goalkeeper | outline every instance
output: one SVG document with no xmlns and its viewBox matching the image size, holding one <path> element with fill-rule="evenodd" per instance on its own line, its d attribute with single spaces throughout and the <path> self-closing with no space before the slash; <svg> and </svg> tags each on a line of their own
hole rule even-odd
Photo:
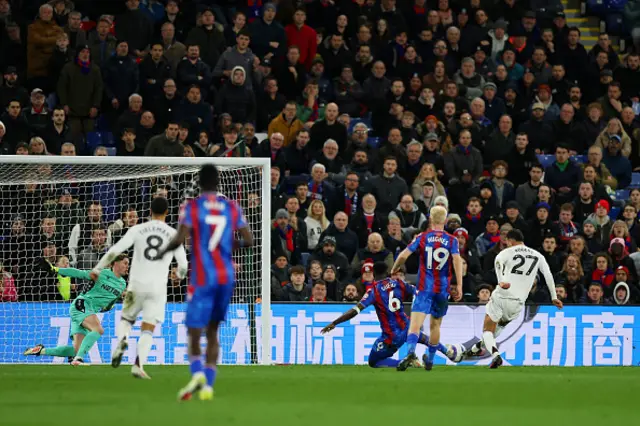
<svg viewBox="0 0 640 426">
<path fill-rule="evenodd" d="M 122 296 L 127 284 L 122 277 L 127 274 L 129 266 L 129 260 L 125 254 L 119 254 L 112 263 L 110 269 L 103 269 L 97 277 L 90 271 L 85 271 L 72 268 L 53 268 L 59 275 L 68 277 L 91 280 L 95 280 L 95 284 L 87 291 L 78 296 L 72 303 L 69 310 L 71 319 L 71 328 L 70 333 L 73 339 L 73 346 L 60 346 L 52 348 L 45 348 L 43 344 L 39 344 L 25 351 L 23 355 L 33 355 L 37 356 L 44 355 L 64 357 L 74 357 L 71 364 L 75 366 L 84 364 L 83 358 L 104 332 L 103 328 L 98 318 L 97 313 L 109 311 Z"/>
</svg>

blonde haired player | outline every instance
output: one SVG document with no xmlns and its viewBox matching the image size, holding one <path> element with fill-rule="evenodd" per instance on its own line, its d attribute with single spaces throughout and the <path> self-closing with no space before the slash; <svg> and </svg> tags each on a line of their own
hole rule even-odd
<svg viewBox="0 0 640 426">
<path fill-rule="evenodd" d="M 541 253 L 524 245 L 522 231 L 515 229 L 508 232 L 507 239 L 508 248 L 501 251 L 495 259 L 495 269 L 498 280 L 498 287 L 494 290 L 486 307 L 486 313 L 484 322 L 482 340 L 471 347 L 465 355 L 476 356 L 481 352 L 483 344 L 493 359 L 489 367 L 495 369 L 502 365 L 503 361 L 497 347 L 496 338 L 509 323 L 520 315 L 526 300 L 534 283 L 539 270 L 544 277 L 554 304 L 558 309 L 563 309 L 563 304 L 556 296 L 554 280 L 548 264 Z"/>
<path fill-rule="evenodd" d="M 151 203 L 151 220 L 134 226 L 128 230 L 121 240 L 108 251 L 99 262 L 94 271 L 97 272 L 104 268 L 118 253 L 125 252 L 133 246 L 133 257 L 127 292 L 125 298 L 120 322 L 115 329 L 118 343 L 112 354 L 112 365 L 115 369 L 120 365 L 124 353 L 128 347 L 128 336 L 139 313 L 142 312 L 141 336 L 138 341 L 137 349 L 138 355 L 131 371 L 134 378 L 151 379 L 144 369 L 152 344 L 152 336 L 156 325 L 163 322 L 167 297 L 167 279 L 171 262 L 174 256 L 178 264 L 177 274 L 180 279 L 186 277 L 188 266 L 186 254 L 182 245 L 175 250 L 158 259 L 157 257 L 161 250 L 165 248 L 178 232 L 164 221 L 168 211 L 168 201 L 162 197 L 156 197 Z"/>
<path fill-rule="evenodd" d="M 428 351 L 423 357 L 424 366 L 426 370 L 431 370 L 436 352 L 448 353 L 447 348 L 440 343 L 440 326 L 448 308 L 449 290 L 453 268 L 456 278 L 456 290 L 452 295 L 455 301 L 460 301 L 462 294 L 462 261 L 459 251 L 458 241 L 456 237 L 444 231 L 447 212 L 443 206 L 433 206 L 430 211 L 431 229 L 419 234 L 399 255 L 392 269 L 392 274 L 396 273 L 406 261 L 410 255 L 417 251 L 419 255 L 419 269 L 417 281 L 417 291 L 413 303 L 407 340 L 408 354 L 397 366 L 398 371 L 404 371 L 418 359 L 414 352 L 419 339 L 420 331 L 427 315 L 431 315 Z"/>
</svg>

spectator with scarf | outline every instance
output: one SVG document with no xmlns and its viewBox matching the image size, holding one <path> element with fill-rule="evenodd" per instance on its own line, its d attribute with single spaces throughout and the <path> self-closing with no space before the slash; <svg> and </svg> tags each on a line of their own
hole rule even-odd
<svg viewBox="0 0 640 426">
<path fill-rule="evenodd" d="M 591 282 L 600 284 L 607 296 L 611 295 L 613 291 L 614 270 L 612 261 L 608 254 L 604 252 L 600 252 L 594 256 L 592 267 Z"/>
<path fill-rule="evenodd" d="M 298 241 L 297 231 L 290 225 L 290 217 L 288 212 L 284 209 L 279 209 L 276 213 L 274 222 L 271 231 L 271 241 L 272 253 L 276 253 L 285 252 L 290 264 L 297 265 L 301 264 L 301 258 L 300 253 L 296 244 Z"/>
<path fill-rule="evenodd" d="M 360 176 L 355 172 L 352 171 L 347 173 L 344 180 L 344 184 L 337 188 L 337 196 L 335 204 L 335 211 L 342 211 L 352 218 L 362 207 L 362 194 L 359 189 Z"/>
<path fill-rule="evenodd" d="M 374 195 L 370 194 L 363 195 L 362 207 L 361 211 L 356 212 L 355 216 L 352 216 L 350 222 L 349 227 L 357 234 L 359 243 L 358 246 L 363 247 L 367 244 L 368 236 L 374 232 L 382 233 L 386 229 L 387 221 L 387 217 L 376 210 L 377 201 Z"/>
<path fill-rule="evenodd" d="M 482 270 L 481 269 L 480 257 L 475 244 L 469 244 L 470 237 L 468 231 L 462 227 L 458 227 L 452 234 L 458 239 L 460 254 L 467 263 L 467 268 L 470 274 L 477 275 L 481 274 Z"/>
<path fill-rule="evenodd" d="M 476 247 L 480 256 L 484 256 L 489 250 L 497 244 L 500 240 L 499 224 L 497 216 L 488 216 L 485 222 L 485 232 L 478 236 L 475 241 Z"/>
<path fill-rule="evenodd" d="M 445 168 L 445 174 L 449 179 L 449 197 L 452 201 L 452 211 L 458 213 L 464 210 L 464 200 L 466 199 L 468 190 L 473 184 L 477 182 L 482 172 L 482 156 L 479 150 L 471 145 L 471 133 L 467 130 L 462 130 L 459 135 L 459 141 L 454 150 L 450 151 L 444 156 Z"/>
<path fill-rule="evenodd" d="M 374 274 L 373 269 L 374 263 L 371 259 L 367 259 L 360 269 L 360 276 L 356 282 L 356 286 L 364 290 L 365 292 L 371 288 L 372 288 L 374 281 Z"/>
<path fill-rule="evenodd" d="M 560 209 L 559 220 L 555 223 L 558 227 L 560 231 L 559 238 L 559 249 L 564 250 L 567 246 L 569 242 L 574 236 L 578 235 L 579 229 L 577 225 L 572 221 L 573 217 L 573 205 L 568 203 L 564 203 Z"/>
<path fill-rule="evenodd" d="M 462 226 L 467 230 L 470 237 L 473 241 L 484 231 L 485 222 L 484 219 L 482 204 L 480 199 L 476 197 L 472 197 L 468 200 L 465 214 L 462 219 Z"/>
<path fill-rule="evenodd" d="M 595 206 L 595 212 L 590 215 L 587 220 L 591 219 L 596 225 L 596 234 L 595 236 L 596 240 L 601 246 L 606 247 L 610 236 L 611 235 L 612 223 L 608 215 L 610 208 L 610 204 L 605 200 L 599 200 Z"/>
<path fill-rule="evenodd" d="M 372 233 L 369 237 L 365 248 L 358 250 L 356 255 L 353 260 L 351 266 L 354 273 L 354 278 L 357 278 L 357 272 L 367 263 L 371 261 L 375 264 L 377 262 L 382 262 L 386 263 L 390 270 L 393 265 L 393 254 L 385 248 L 382 236 L 378 233 Z"/>
</svg>

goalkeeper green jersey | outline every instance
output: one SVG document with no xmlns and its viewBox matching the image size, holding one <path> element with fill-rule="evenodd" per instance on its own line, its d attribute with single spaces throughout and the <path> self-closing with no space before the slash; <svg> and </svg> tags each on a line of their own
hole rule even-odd
<svg viewBox="0 0 640 426">
<path fill-rule="evenodd" d="M 127 285 L 126 281 L 121 277 L 116 277 L 112 270 L 105 269 L 100 272 L 98 280 L 94 284 L 92 288 L 78 296 L 76 299 L 82 299 L 89 303 L 94 310 L 101 312 L 110 310 L 113 306 L 121 297 Z M 58 268 L 58 274 L 65 276 L 75 278 L 90 280 L 90 271 L 79 270 L 74 268 Z"/>
</svg>

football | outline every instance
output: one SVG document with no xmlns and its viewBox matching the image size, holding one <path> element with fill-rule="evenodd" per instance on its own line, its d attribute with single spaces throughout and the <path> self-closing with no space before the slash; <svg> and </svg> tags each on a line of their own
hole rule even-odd
<svg viewBox="0 0 640 426">
<path fill-rule="evenodd" d="M 453 362 L 458 363 L 462 361 L 465 350 L 464 346 L 461 344 L 447 344 L 446 346 L 448 350 L 447 355 L 448 358 Z"/>
</svg>

